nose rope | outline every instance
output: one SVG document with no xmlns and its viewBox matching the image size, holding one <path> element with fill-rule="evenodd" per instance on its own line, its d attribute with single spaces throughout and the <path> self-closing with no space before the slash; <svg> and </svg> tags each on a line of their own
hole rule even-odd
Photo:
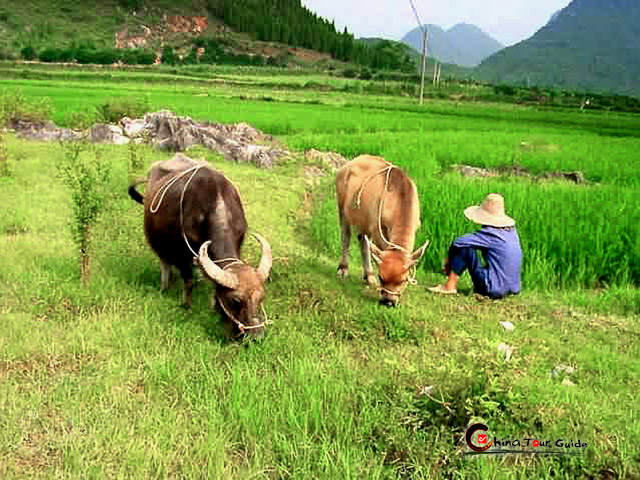
<svg viewBox="0 0 640 480">
<path fill-rule="evenodd" d="M 265 320 L 255 325 L 246 325 L 239 320 L 231 313 L 219 296 L 215 296 L 222 309 L 229 319 L 231 319 L 233 323 L 235 323 L 242 335 L 247 331 L 256 330 L 262 328 L 266 325 L 273 323 L 267 319 L 266 311 L 261 303 L 261 307 Z M 237 264 L 245 264 L 245 262 L 233 257 L 226 258 L 217 260 L 213 263 L 228 261 L 232 262 L 225 266 L 221 270 L 225 270 L 231 266 Z"/>
<path fill-rule="evenodd" d="M 244 324 L 240 321 L 232 314 L 231 314 L 222 300 L 219 296 L 215 296 L 217 300 L 225 314 L 236 324 L 242 335 L 247 331 L 263 328 L 266 322 L 262 322 L 256 325 L 252 325 L 248 326 Z"/>
</svg>

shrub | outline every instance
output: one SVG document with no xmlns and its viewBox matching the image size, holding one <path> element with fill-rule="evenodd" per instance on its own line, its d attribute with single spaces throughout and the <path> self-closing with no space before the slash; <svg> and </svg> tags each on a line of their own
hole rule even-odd
<svg viewBox="0 0 640 480">
<path fill-rule="evenodd" d="M 36 51 L 33 47 L 29 45 L 22 48 L 20 54 L 21 52 L 21 57 L 26 60 L 32 60 L 36 59 L 38 55 Z"/>
<path fill-rule="evenodd" d="M 360 78 L 364 80 L 371 80 L 373 77 L 373 75 L 370 69 L 368 68 L 363 68 L 360 73 Z"/>
<path fill-rule="evenodd" d="M 96 112 L 97 120 L 104 123 L 116 123 L 125 117 L 134 118 L 140 118 L 150 110 L 150 104 L 147 97 L 126 97 L 110 99 L 105 103 L 96 107 Z"/>
<path fill-rule="evenodd" d="M 161 62 L 164 64 L 171 65 L 175 65 L 177 61 L 177 58 L 173 49 L 171 46 L 166 46 L 163 48 Z"/>
<path fill-rule="evenodd" d="M 346 78 L 356 78 L 358 75 L 358 71 L 352 68 L 348 68 L 343 71 L 343 76 Z"/>
<path fill-rule="evenodd" d="M 107 185 L 110 175 L 110 163 L 101 157 L 99 150 L 80 143 L 64 144 L 64 160 L 57 164 L 58 171 L 63 183 L 70 188 L 73 206 L 71 227 L 73 239 L 79 249 L 79 259 L 80 277 L 84 285 L 88 285 L 90 276 L 90 247 L 92 230 L 100 214 L 106 207 L 108 199 L 108 190 Z"/>
<path fill-rule="evenodd" d="M 20 91 L 15 91 L 5 90 L 0 97 L 0 120 L 3 124 L 9 121 L 16 120 L 21 120 L 35 122 L 43 122 L 49 119 L 52 113 L 52 107 L 50 101 L 47 97 L 41 97 L 36 100 L 28 100 Z"/>
<path fill-rule="evenodd" d="M 61 51 L 57 49 L 53 48 L 47 48 L 39 53 L 39 57 L 40 61 L 49 63 L 56 62 L 60 61 L 61 55 Z"/>
<path fill-rule="evenodd" d="M 68 113 L 65 117 L 64 124 L 70 128 L 77 130 L 84 130 L 92 126 L 95 122 L 95 113 L 85 112 L 72 112 Z"/>
</svg>

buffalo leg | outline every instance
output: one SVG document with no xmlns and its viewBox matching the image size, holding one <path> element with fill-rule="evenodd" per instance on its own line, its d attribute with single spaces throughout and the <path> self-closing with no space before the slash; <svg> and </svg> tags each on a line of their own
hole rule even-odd
<svg viewBox="0 0 640 480">
<path fill-rule="evenodd" d="M 348 275 L 349 253 L 349 249 L 351 237 L 351 228 L 345 218 L 341 214 L 340 218 L 341 228 L 341 260 L 337 270 L 337 274 L 339 278 L 344 278 Z"/>
<path fill-rule="evenodd" d="M 376 282 L 371 263 L 371 258 L 369 246 L 367 241 L 361 233 L 358 237 L 361 252 L 363 267 L 363 281 L 371 286 L 375 286 Z"/>
<path fill-rule="evenodd" d="M 182 266 L 178 267 L 183 280 L 183 303 L 185 307 L 190 308 L 192 304 L 193 277 L 193 272 L 192 268 L 190 264 Z"/>
<path fill-rule="evenodd" d="M 161 291 L 166 291 L 169 287 L 171 272 L 171 265 L 163 260 L 160 260 L 161 282 Z"/>
</svg>

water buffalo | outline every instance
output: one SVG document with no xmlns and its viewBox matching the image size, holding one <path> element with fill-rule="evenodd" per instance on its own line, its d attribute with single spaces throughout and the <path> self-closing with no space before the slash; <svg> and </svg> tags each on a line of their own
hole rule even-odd
<svg viewBox="0 0 640 480">
<path fill-rule="evenodd" d="M 364 281 L 373 287 L 376 283 L 371 266 L 371 254 L 379 265 L 380 295 L 380 303 L 387 306 L 396 306 L 410 277 L 410 270 L 420 259 L 428 246 L 428 241 L 413 253 L 416 232 L 420 224 L 420 207 L 415 184 L 398 168 L 379 157 L 364 155 L 358 157 L 338 170 L 336 179 L 337 197 L 342 243 L 342 255 L 338 270 L 338 277 L 345 277 L 348 273 L 349 249 L 352 225 L 357 229 L 363 263 Z"/>
<path fill-rule="evenodd" d="M 161 290 L 168 289 L 171 265 L 179 270 L 184 282 L 183 300 L 186 306 L 191 306 L 193 279 L 192 267 L 195 259 L 205 276 L 216 283 L 211 303 L 216 302 L 224 318 L 230 321 L 237 335 L 248 333 L 254 336 L 262 336 L 264 323 L 260 318 L 259 310 L 265 295 L 265 283 L 272 265 L 272 256 L 270 244 L 260 235 L 254 235 L 262 247 L 262 255 L 258 268 L 254 268 L 240 260 L 240 251 L 248 227 L 241 199 L 234 185 L 221 173 L 212 168 L 205 162 L 197 162 L 178 153 L 173 159 L 154 163 L 148 173 L 146 192 L 143 197 L 136 189 L 137 182 L 129 186 L 129 195 L 144 206 L 144 231 L 149 244 L 161 260 Z"/>
</svg>

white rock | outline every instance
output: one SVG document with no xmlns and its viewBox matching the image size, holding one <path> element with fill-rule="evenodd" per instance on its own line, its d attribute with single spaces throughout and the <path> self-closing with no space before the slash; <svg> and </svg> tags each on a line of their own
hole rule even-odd
<svg viewBox="0 0 640 480">
<path fill-rule="evenodd" d="M 510 331 L 508 332 L 514 331 L 514 324 L 508 321 L 502 321 L 504 322 L 500 322 L 500 324 L 505 330 Z"/>
<path fill-rule="evenodd" d="M 504 343 L 500 343 L 498 346 L 498 352 L 502 353 L 504 356 L 505 361 L 508 362 L 510 359 L 513 353 L 513 347 L 508 345 Z"/>
<path fill-rule="evenodd" d="M 124 133 L 127 137 L 132 138 L 137 136 L 141 134 L 144 129 L 146 124 L 144 119 L 136 119 L 132 120 L 126 117 L 121 120 L 121 124 L 123 128 Z"/>
</svg>

